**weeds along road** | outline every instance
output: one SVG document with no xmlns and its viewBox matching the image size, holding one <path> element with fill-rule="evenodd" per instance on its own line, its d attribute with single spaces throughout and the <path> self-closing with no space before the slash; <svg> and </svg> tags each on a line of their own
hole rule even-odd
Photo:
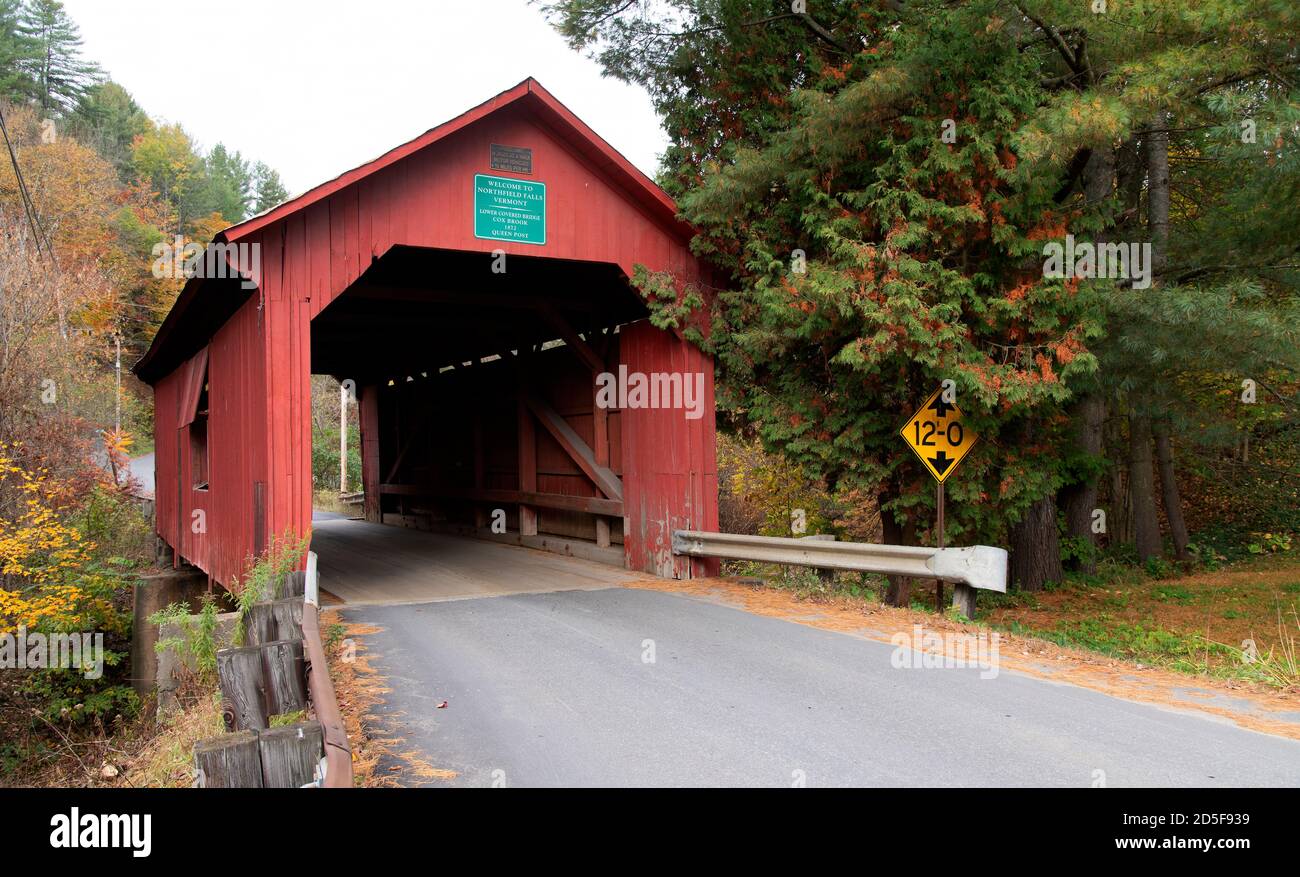
<svg viewBox="0 0 1300 877">
<path fill-rule="evenodd" d="M 385 731 L 434 769 L 455 771 L 453 779 L 422 779 L 415 770 L 397 774 L 402 784 L 540 786 L 1081 786 L 1300 786 L 1300 742 L 1240 728 L 1225 720 L 1138 703 L 1003 670 L 994 677 L 979 668 L 896 668 L 893 645 L 754 614 L 690 597 L 648 590 L 614 588 L 344 609 L 342 618 L 383 628 L 363 639 L 390 692 L 379 711 Z"/>
</svg>

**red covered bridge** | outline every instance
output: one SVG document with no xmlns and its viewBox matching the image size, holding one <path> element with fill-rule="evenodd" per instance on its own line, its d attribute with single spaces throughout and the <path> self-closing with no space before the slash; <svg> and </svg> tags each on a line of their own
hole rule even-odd
<svg viewBox="0 0 1300 877">
<path fill-rule="evenodd" d="M 489 537 L 675 577 L 708 574 L 711 564 L 670 554 L 672 529 L 717 529 L 717 500 L 712 362 L 678 335 L 653 328 L 629 280 L 636 265 L 674 274 L 680 283 L 705 282 L 707 269 L 687 249 L 692 230 L 679 221 L 671 199 L 532 79 L 379 158 L 218 235 L 209 251 L 245 273 L 204 270 L 187 283 L 136 372 L 155 392 L 157 530 L 178 556 L 227 586 L 281 533 L 307 534 L 312 522 L 311 374 L 327 374 L 354 384 L 360 412 L 366 521 L 376 523 Z M 658 407 L 629 387 L 638 374 L 658 382 Z M 509 533 L 495 535 L 489 525 L 497 508 L 505 512 Z"/>
</svg>

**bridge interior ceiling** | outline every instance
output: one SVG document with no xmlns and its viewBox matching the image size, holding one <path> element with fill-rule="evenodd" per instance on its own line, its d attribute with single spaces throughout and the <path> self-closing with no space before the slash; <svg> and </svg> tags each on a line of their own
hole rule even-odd
<svg viewBox="0 0 1300 877">
<path fill-rule="evenodd" d="M 574 332 L 586 335 L 646 316 L 646 309 L 619 267 L 611 264 L 568 261 L 519 255 L 506 256 L 503 265 L 490 254 L 399 247 L 385 255 L 311 322 L 312 372 L 352 378 L 361 383 L 428 373 L 495 355 L 506 357 Z"/>
</svg>

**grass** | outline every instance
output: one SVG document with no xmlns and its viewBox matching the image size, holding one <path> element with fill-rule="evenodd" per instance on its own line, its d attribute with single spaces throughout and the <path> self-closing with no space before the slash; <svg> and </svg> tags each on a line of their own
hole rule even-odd
<svg viewBox="0 0 1300 877">
<path fill-rule="evenodd" d="M 1241 561 L 1217 568 L 1181 573 L 1164 565 L 1142 567 L 1114 562 L 1101 564 L 1097 575 L 1070 575 L 1065 581 L 1036 594 L 980 595 L 980 620 L 993 627 L 1115 657 L 1186 672 L 1261 682 L 1277 688 L 1300 690 L 1300 667 L 1296 659 L 1300 636 L 1300 612 L 1298 608 L 1300 554 L 1285 552 Z"/>
<path fill-rule="evenodd" d="M 1074 574 L 1040 592 L 980 593 L 977 623 L 999 629 L 1150 666 L 1266 684 L 1284 690 L 1300 690 L 1300 552 L 1280 552 L 1184 572 L 1169 563 L 1138 564 L 1114 558 L 1104 560 L 1093 575 Z M 841 572 L 827 583 L 812 569 L 746 562 L 725 563 L 723 574 L 761 580 L 764 585 L 813 601 L 831 597 L 848 597 L 878 604 L 883 577 Z M 912 609 L 933 612 L 933 589 L 927 581 L 913 588 Z"/>
<path fill-rule="evenodd" d="M 122 773 L 122 780 L 116 784 L 137 787 L 187 787 L 193 785 L 194 767 L 193 747 L 200 741 L 226 733 L 221 711 L 221 698 L 218 691 L 213 692 L 192 702 L 185 709 L 162 720 L 157 731 L 132 758 Z"/>
<path fill-rule="evenodd" d="M 351 516 L 360 514 L 360 506 L 340 503 L 338 491 L 332 490 L 318 490 L 313 492 L 313 510 L 336 513 Z"/>
<path fill-rule="evenodd" d="M 273 715 L 269 717 L 269 723 L 270 727 L 283 727 L 292 725 L 301 722 L 307 721 L 307 710 L 298 710 L 293 712 Z"/>
<path fill-rule="evenodd" d="M 760 579 L 763 585 L 791 592 L 800 598 L 809 599 L 831 596 L 846 596 L 869 600 L 876 600 L 884 580 L 882 576 L 871 574 L 836 571 L 829 580 L 823 580 L 815 569 L 747 561 L 728 561 L 723 563 L 722 574 L 743 579 Z"/>
</svg>

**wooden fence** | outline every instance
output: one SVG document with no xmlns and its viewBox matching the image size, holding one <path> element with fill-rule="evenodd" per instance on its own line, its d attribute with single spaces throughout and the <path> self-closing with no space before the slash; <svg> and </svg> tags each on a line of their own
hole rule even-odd
<svg viewBox="0 0 1300 877">
<path fill-rule="evenodd" d="M 353 783 L 351 755 L 329 674 L 319 630 L 314 555 L 309 555 L 308 570 L 292 573 L 274 585 L 273 599 L 254 604 L 244 619 L 244 646 L 219 650 L 217 664 L 227 734 L 199 742 L 194 749 L 196 785 L 213 788 L 286 788 L 308 786 L 351 787 Z M 317 719 L 272 727 L 272 718 L 306 711 L 311 705 Z"/>
</svg>

